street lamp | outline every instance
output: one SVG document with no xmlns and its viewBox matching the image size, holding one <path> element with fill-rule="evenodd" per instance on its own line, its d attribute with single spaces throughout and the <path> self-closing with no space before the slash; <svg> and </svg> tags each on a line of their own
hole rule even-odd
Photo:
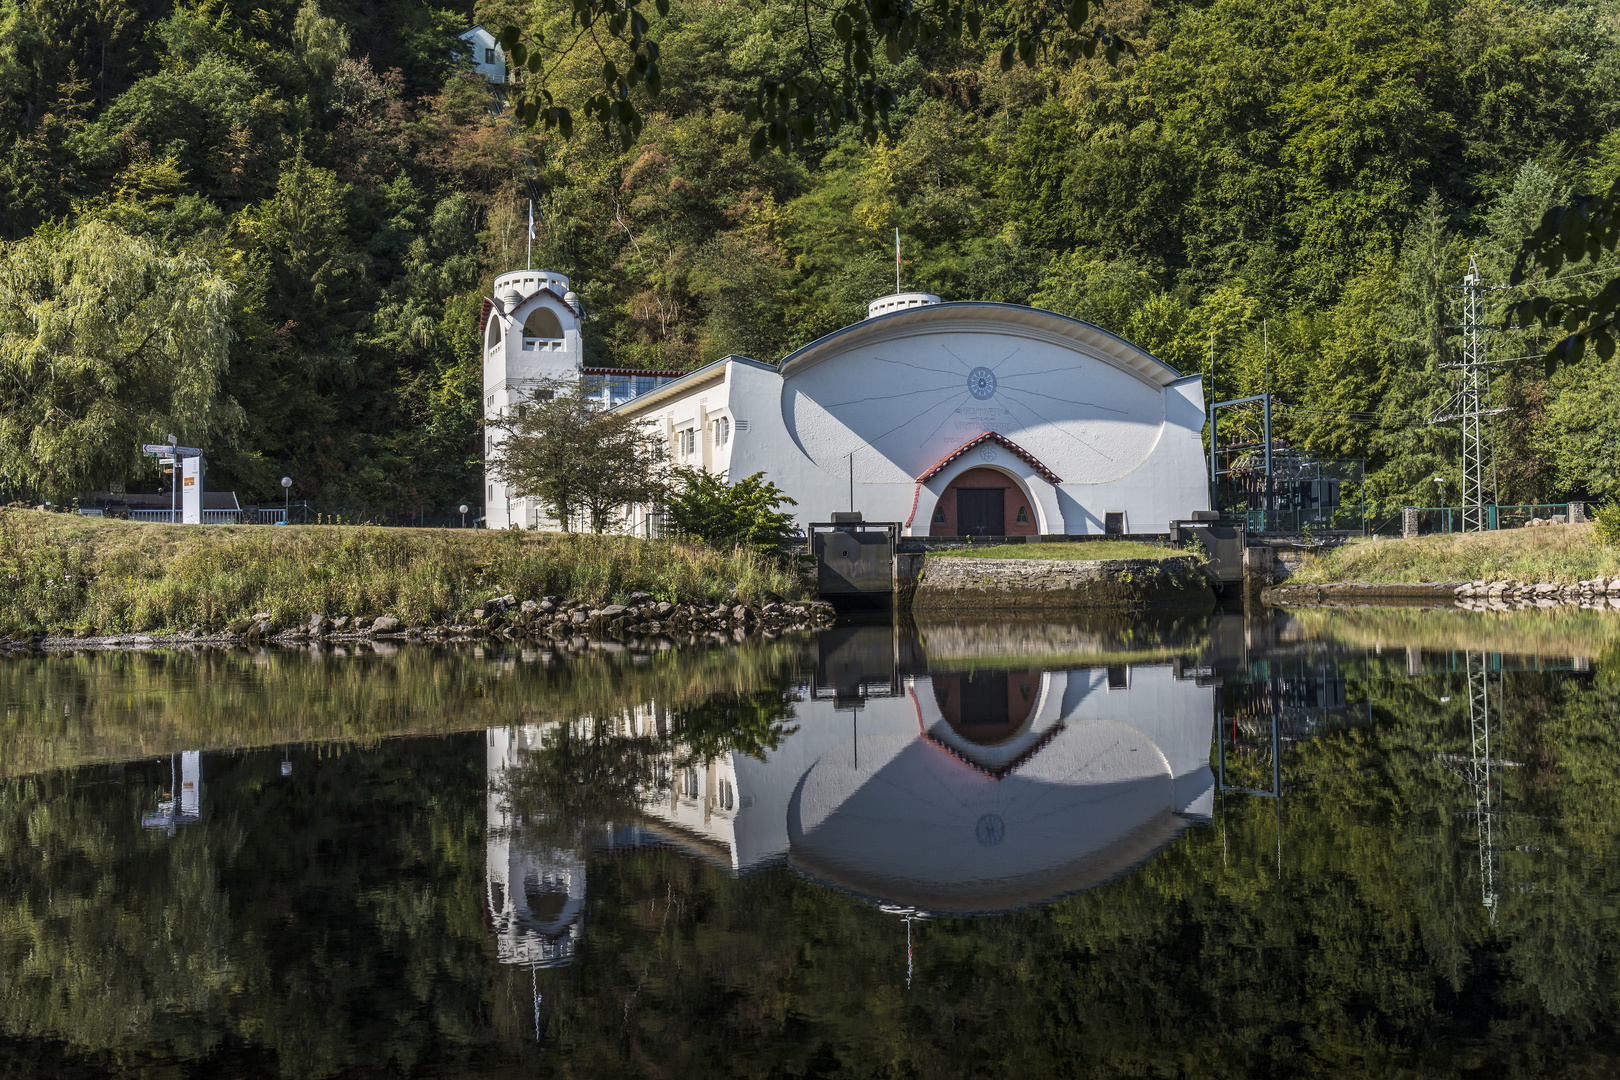
<svg viewBox="0 0 1620 1080">
<path fill-rule="evenodd" d="M 290 477 L 284 476 L 280 482 L 284 489 L 284 525 L 290 524 L 290 488 L 293 482 Z"/>
<path fill-rule="evenodd" d="M 178 516 L 177 497 L 181 473 L 178 452 L 173 448 L 177 447 L 177 437 L 172 433 L 167 436 L 167 441 L 171 448 L 171 515 L 170 524 L 174 523 Z"/>
<path fill-rule="evenodd" d="M 463 528 L 466 528 L 466 515 L 469 509 L 467 504 L 460 504 L 459 509 L 462 519 Z"/>
</svg>

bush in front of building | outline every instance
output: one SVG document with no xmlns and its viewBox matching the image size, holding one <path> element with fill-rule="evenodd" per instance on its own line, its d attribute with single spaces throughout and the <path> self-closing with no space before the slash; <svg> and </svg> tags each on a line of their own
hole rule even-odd
<svg viewBox="0 0 1620 1080">
<path fill-rule="evenodd" d="M 1612 547 L 1620 547 L 1620 500 L 1611 500 L 1594 512 L 1593 520 L 1598 538 L 1606 545 Z"/>
<path fill-rule="evenodd" d="M 677 534 L 719 548 L 743 547 L 780 558 L 799 544 L 792 516 L 780 508 L 798 504 L 759 471 L 735 483 L 728 483 L 725 476 L 689 466 L 672 469 L 666 504 L 669 526 Z"/>
</svg>

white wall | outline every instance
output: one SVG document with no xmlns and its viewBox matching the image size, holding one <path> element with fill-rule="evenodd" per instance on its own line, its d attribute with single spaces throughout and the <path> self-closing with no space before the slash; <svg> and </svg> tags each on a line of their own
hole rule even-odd
<svg viewBox="0 0 1620 1080">
<path fill-rule="evenodd" d="M 504 84 L 506 80 L 506 61 L 504 52 L 492 34 L 481 26 L 476 26 L 458 36 L 464 41 L 468 42 L 472 47 L 472 57 L 475 69 L 492 83 Z"/>
<path fill-rule="evenodd" d="M 1123 512 L 1128 532 L 1166 533 L 1170 521 L 1209 506 L 1200 435 L 1204 420 L 1200 377 L 1181 378 L 1141 351 L 1108 335 L 1111 352 L 1089 344 L 1071 319 L 1003 305 L 939 305 L 859 323 L 804 363 L 790 356 L 780 371 L 729 363 L 724 404 L 749 430 L 736 432 L 727 465 L 734 479 L 760 470 L 798 501 L 795 516 L 802 526 L 852 506 L 870 521 L 911 521 L 910 534 L 927 535 L 934 504 L 956 474 L 980 464 L 992 464 L 1017 479 L 1034 498 L 1043 533 L 1100 534 L 1108 512 Z M 915 479 L 971 438 L 992 430 L 1015 442 L 1063 481 L 1054 487 L 1013 451 L 987 444 L 920 487 Z M 720 407 L 712 394 L 705 404 L 711 412 Z M 998 323 L 1001 311 L 1017 316 Z"/>
</svg>

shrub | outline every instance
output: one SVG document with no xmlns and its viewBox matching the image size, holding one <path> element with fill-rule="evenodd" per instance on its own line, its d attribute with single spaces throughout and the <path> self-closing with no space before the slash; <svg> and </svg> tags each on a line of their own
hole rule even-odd
<svg viewBox="0 0 1620 1080">
<path fill-rule="evenodd" d="M 1609 546 L 1620 547 L 1620 500 L 1611 500 L 1594 512 L 1593 520 L 1596 534 L 1601 542 Z"/>
<path fill-rule="evenodd" d="M 783 556 L 798 543 L 791 516 L 778 508 L 798 504 L 759 472 L 731 485 L 723 475 L 685 466 L 672 470 L 673 490 L 666 504 L 670 524 L 678 534 L 721 548 L 743 546 L 773 556 Z"/>
</svg>

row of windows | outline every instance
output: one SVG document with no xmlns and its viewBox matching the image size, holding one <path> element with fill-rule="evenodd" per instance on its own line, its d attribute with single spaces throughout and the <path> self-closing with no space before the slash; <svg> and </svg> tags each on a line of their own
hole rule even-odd
<svg viewBox="0 0 1620 1080">
<path fill-rule="evenodd" d="M 683 458 L 695 455 L 697 448 L 697 428 L 684 428 L 677 432 L 677 451 Z M 714 447 L 723 447 L 729 444 L 731 432 L 731 422 L 729 418 L 721 417 L 710 424 Z"/>
<path fill-rule="evenodd" d="M 588 395 L 598 395 L 605 386 L 610 396 L 616 401 L 649 393 L 658 388 L 663 382 L 671 381 L 668 377 L 648 376 L 612 375 L 607 376 L 587 374 L 583 378 L 583 387 Z"/>
<path fill-rule="evenodd" d="M 719 809 L 729 811 L 735 809 L 736 799 L 733 785 L 729 779 L 720 779 L 717 784 L 716 801 Z M 689 768 L 683 771 L 681 778 L 681 797 L 696 800 L 700 793 L 697 769 Z"/>
</svg>

